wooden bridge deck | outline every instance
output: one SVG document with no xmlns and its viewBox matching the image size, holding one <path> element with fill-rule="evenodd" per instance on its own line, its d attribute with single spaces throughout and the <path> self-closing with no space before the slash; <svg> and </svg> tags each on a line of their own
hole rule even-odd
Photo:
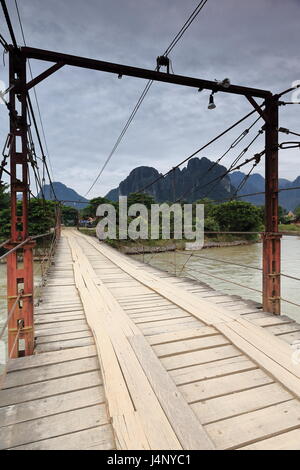
<svg viewBox="0 0 300 470">
<path fill-rule="evenodd" d="M 122 255 L 97 240 L 66 229 L 60 242 L 55 263 L 50 272 L 42 303 L 36 310 L 35 318 L 37 343 L 35 356 L 11 360 L 3 389 L 0 393 L 0 448 L 13 449 L 272 449 L 300 449 L 300 363 L 293 364 L 291 342 L 300 339 L 300 325 L 286 317 L 275 317 L 260 311 L 256 304 L 220 294 L 196 282 L 177 278 Z"/>
</svg>

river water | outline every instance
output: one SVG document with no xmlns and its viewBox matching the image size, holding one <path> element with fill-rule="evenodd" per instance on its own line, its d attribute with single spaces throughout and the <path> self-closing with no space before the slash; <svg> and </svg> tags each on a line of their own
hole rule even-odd
<svg viewBox="0 0 300 470">
<path fill-rule="evenodd" d="M 219 291 L 228 294 L 238 295 L 245 299 L 250 299 L 261 302 L 261 294 L 248 288 L 262 290 L 262 275 L 260 270 L 241 267 L 219 261 L 213 261 L 193 256 L 188 260 L 188 252 L 181 254 L 177 252 L 166 252 L 155 254 L 144 254 L 144 261 L 154 266 L 178 275 L 190 277 L 204 282 Z M 256 268 L 261 268 L 262 262 L 262 243 L 256 243 L 249 245 L 205 249 L 193 253 L 201 256 L 249 266 Z M 282 259 L 281 272 L 292 276 L 300 278 L 300 237 L 292 236 L 283 236 L 282 241 Z M 281 297 L 300 305 L 300 281 L 282 277 L 282 288 Z M 282 313 L 300 322 L 300 308 L 286 302 L 282 302 Z M 134 255 L 136 259 L 143 260 L 143 255 Z M 226 281 L 228 280 L 247 287 L 242 287 Z M 186 267 L 182 266 L 187 261 Z M 225 281 L 217 278 L 223 278 Z"/>
</svg>

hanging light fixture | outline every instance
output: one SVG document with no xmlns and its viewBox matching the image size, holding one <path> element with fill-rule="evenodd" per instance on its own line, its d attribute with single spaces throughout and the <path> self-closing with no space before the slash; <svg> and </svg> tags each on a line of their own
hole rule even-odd
<svg viewBox="0 0 300 470">
<path fill-rule="evenodd" d="M 214 93 L 213 91 L 210 95 L 209 100 L 208 109 L 215 109 L 216 107 L 216 106 L 214 102 Z"/>
</svg>

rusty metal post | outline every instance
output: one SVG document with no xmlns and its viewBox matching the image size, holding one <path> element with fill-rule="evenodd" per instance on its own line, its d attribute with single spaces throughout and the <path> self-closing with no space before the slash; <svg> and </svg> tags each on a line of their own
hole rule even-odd
<svg viewBox="0 0 300 470">
<path fill-rule="evenodd" d="M 28 238 L 28 157 L 27 134 L 27 112 L 26 89 L 26 60 L 15 47 L 9 54 L 9 86 L 11 86 L 9 102 L 11 143 L 10 152 L 10 168 L 11 176 L 10 180 L 11 194 L 11 238 L 6 248 L 11 249 Z M 33 247 L 35 242 L 29 241 L 18 250 L 7 256 L 7 283 L 8 311 L 10 311 L 20 291 L 24 291 L 13 314 L 9 320 L 8 329 L 8 350 L 11 357 L 16 357 L 33 354 L 34 345 L 33 310 L 34 281 L 33 276 Z"/>
<path fill-rule="evenodd" d="M 266 99 L 266 107 L 265 112 L 267 120 L 265 128 L 265 133 L 266 139 L 265 143 L 266 147 L 265 162 L 265 232 L 263 235 L 263 307 L 264 311 L 279 315 L 281 311 L 280 294 L 281 296 L 280 281 L 280 264 L 281 236 L 278 232 L 278 101 L 276 95 Z"/>
</svg>

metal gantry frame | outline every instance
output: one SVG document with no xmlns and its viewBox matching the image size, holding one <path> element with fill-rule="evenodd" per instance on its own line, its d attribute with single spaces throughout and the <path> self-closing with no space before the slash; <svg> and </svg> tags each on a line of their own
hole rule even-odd
<svg viewBox="0 0 300 470">
<path fill-rule="evenodd" d="M 231 85 L 225 88 L 217 82 L 145 69 L 40 49 L 9 45 L 9 81 L 10 93 L 9 102 L 11 145 L 10 153 L 11 177 L 11 238 L 7 248 L 11 248 L 28 238 L 28 193 L 27 96 L 30 89 L 65 65 L 112 73 L 118 76 L 129 76 L 178 85 L 244 96 L 262 117 L 265 122 L 265 232 L 263 236 L 263 310 L 275 314 L 280 314 L 280 240 L 281 236 L 278 232 L 278 95 L 273 95 L 270 91 L 240 86 Z M 32 354 L 34 346 L 33 311 L 33 242 L 29 242 L 21 247 L 23 262 L 22 266 L 18 266 L 18 252 L 13 252 L 8 258 L 7 266 L 8 308 L 11 308 L 21 289 L 25 291 L 9 323 L 9 346 L 14 344 L 19 325 L 22 325 L 18 343 L 22 340 L 26 344 L 16 347 L 12 357 L 17 357 L 22 354 Z M 26 64 L 29 59 L 33 59 L 53 63 L 48 69 L 30 81 L 26 81 Z M 254 98 L 264 99 L 263 106 L 257 103 Z M 17 209 L 17 200 L 21 200 L 21 208 Z M 20 192 L 21 199 L 17 197 Z"/>
</svg>

